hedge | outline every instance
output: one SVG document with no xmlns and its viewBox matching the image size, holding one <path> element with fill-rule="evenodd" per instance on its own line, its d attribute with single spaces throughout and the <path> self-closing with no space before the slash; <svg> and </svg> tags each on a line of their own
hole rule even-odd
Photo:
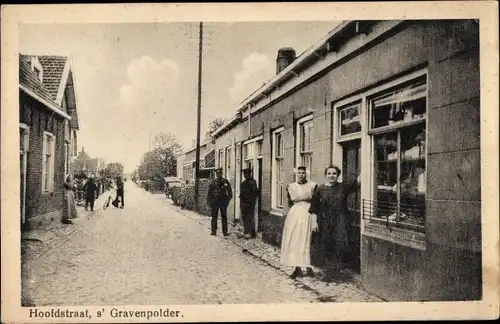
<svg viewBox="0 0 500 324">
<path fill-rule="evenodd" d="M 190 184 L 172 188 L 172 193 L 171 197 L 175 205 L 181 206 L 184 209 L 195 211 L 201 214 L 209 216 L 210 214 L 210 208 L 206 202 L 206 196 L 208 191 L 209 179 L 200 179 L 199 182 L 198 203 L 199 207 L 198 210 L 195 210 L 194 193 L 194 184 Z"/>
</svg>

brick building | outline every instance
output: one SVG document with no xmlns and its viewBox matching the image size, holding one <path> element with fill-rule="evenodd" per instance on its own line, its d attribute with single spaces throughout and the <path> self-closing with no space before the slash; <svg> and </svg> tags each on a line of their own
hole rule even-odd
<svg viewBox="0 0 500 324">
<path fill-rule="evenodd" d="M 77 140 L 77 134 L 79 127 L 73 73 L 69 58 L 62 56 L 43 56 L 19 55 L 19 96 L 20 124 L 21 200 L 20 223 L 24 227 L 37 224 L 45 220 L 51 220 L 60 219 L 63 207 L 63 185 L 65 176 L 69 171 L 70 162 L 76 156 Z"/>
<path fill-rule="evenodd" d="M 308 166 L 310 180 L 324 182 L 324 168 L 333 162 L 342 169 L 341 181 L 350 181 L 361 175 L 360 189 L 349 197 L 350 221 L 349 237 L 352 258 L 348 266 L 369 290 L 391 300 L 479 300 L 482 292 L 481 250 L 479 23 L 473 20 L 402 21 L 346 21 L 337 26 L 317 43 L 297 57 L 291 48 L 281 49 L 277 57 L 277 75 L 241 103 L 234 118 L 214 132 L 217 165 L 222 167 L 232 183 L 237 198 L 242 167 L 251 166 L 261 189 L 261 198 L 256 210 L 257 227 L 266 242 L 279 245 L 286 210 L 286 185 L 295 180 L 293 169 L 300 165 Z M 238 202 L 236 197 L 228 217 L 239 218 Z"/>
</svg>

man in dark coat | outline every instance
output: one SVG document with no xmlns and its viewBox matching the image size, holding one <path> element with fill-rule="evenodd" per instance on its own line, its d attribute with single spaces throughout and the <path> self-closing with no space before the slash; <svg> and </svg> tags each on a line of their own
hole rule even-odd
<svg viewBox="0 0 500 324">
<path fill-rule="evenodd" d="M 245 238 L 255 238 L 256 235 L 255 230 L 255 222 L 254 215 L 256 200 L 259 195 L 259 191 L 256 180 L 252 176 L 252 170 L 249 168 L 242 170 L 245 178 L 245 179 L 240 186 L 240 206 L 243 223 Z"/>
<path fill-rule="evenodd" d="M 227 213 L 227 207 L 233 196 L 232 191 L 231 185 L 228 180 L 222 177 L 222 169 L 215 169 L 216 177 L 209 185 L 207 196 L 207 203 L 211 209 L 211 214 L 212 218 L 211 223 L 211 235 L 216 235 L 217 229 L 217 221 L 219 210 L 221 215 L 223 236 L 228 236 Z"/>
<path fill-rule="evenodd" d="M 89 204 L 90 206 L 90 210 L 93 211 L 94 207 L 94 203 L 96 196 L 97 186 L 94 180 L 94 175 L 92 174 L 88 180 L 86 182 L 84 186 L 85 198 L 85 210 L 88 210 Z"/>
</svg>

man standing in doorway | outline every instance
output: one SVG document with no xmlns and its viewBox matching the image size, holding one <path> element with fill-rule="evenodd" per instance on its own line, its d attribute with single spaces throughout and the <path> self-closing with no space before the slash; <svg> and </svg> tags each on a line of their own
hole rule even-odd
<svg viewBox="0 0 500 324">
<path fill-rule="evenodd" d="M 227 207 L 232 198 L 232 189 L 230 184 L 228 180 L 222 177 L 222 169 L 220 168 L 215 170 L 216 177 L 210 184 L 208 189 L 207 198 L 207 203 L 211 209 L 211 214 L 212 218 L 211 223 L 211 235 L 216 235 L 217 231 L 217 221 L 219 210 L 221 215 L 223 236 L 228 236 L 227 211 Z"/>
<path fill-rule="evenodd" d="M 94 208 L 94 203 L 96 196 L 97 186 L 94 180 L 94 176 L 95 175 L 91 174 L 89 179 L 86 182 L 84 186 L 85 198 L 85 210 L 88 211 L 88 208 L 90 204 L 90 209 L 92 213 Z"/>
<path fill-rule="evenodd" d="M 256 180 L 252 176 L 252 169 L 248 168 L 242 170 L 245 178 L 245 179 L 240 186 L 240 205 L 243 223 L 244 231 L 245 238 L 255 238 L 256 234 L 255 227 L 255 221 L 254 216 L 256 200 L 259 195 L 259 191 Z"/>
<path fill-rule="evenodd" d="M 116 207 L 118 207 L 118 199 L 120 198 L 121 205 L 120 208 L 124 209 L 124 184 L 123 180 L 121 176 L 119 176 L 116 178 L 116 182 L 117 192 L 115 201 L 113 205 Z"/>
</svg>

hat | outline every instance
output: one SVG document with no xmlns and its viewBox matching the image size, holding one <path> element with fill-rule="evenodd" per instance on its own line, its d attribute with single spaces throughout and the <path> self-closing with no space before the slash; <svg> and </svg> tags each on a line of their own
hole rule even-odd
<svg viewBox="0 0 500 324">
<path fill-rule="evenodd" d="M 250 168 L 246 168 L 242 169 L 243 174 L 244 173 L 248 173 L 252 172 L 252 169 Z"/>
<path fill-rule="evenodd" d="M 224 170 L 221 168 L 217 168 L 213 171 L 217 172 L 221 172 Z"/>
</svg>

